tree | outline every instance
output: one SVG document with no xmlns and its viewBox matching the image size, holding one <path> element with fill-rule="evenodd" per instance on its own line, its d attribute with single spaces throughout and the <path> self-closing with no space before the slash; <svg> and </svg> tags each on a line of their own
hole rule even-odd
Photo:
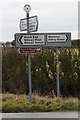
<svg viewBox="0 0 80 120">
<path fill-rule="evenodd" d="M 9 45 L 12 44 L 8 42 L 5 44 L 3 44 L 2 53 L 2 82 L 3 80 L 2 84 L 3 92 L 21 93 L 26 93 L 28 94 L 28 73 L 28 57 L 27 55 L 19 54 L 18 53 L 16 48 Z M 40 93 L 42 95 L 49 95 L 54 89 L 55 95 L 56 93 L 56 56 L 56 49 L 54 48 L 43 48 L 43 50 L 41 54 L 35 54 L 31 55 L 31 67 L 32 75 L 32 90 L 33 92 L 36 91 Z M 78 86 L 79 76 L 79 61 L 80 63 L 79 54 L 79 49 L 77 48 L 59 48 L 59 61 L 60 79 L 60 91 L 62 96 L 76 96 L 80 93 L 78 93 L 78 88 L 80 88 L 80 83 Z"/>
<path fill-rule="evenodd" d="M 3 56 L 2 63 L 2 71 L 3 69 L 2 74 L 2 82 L 3 80 L 2 85 L 3 91 L 6 91 L 14 93 L 22 93 L 27 91 L 28 89 L 27 83 L 28 83 L 27 79 L 29 78 L 26 79 L 27 76 L 28 78 L 26 67 L 25 68 L 26 64 L 26 57 L 22 55 L 19 55 L 16 49 L 16 48 L 5 47 L 4 49 L 3 47 L 3 51 L 2 58 Z"/>
<path fill-rule="evenodd" d="M 60 71 L 60 78 L 61 90 L 61 94 L 68 96 L 70 95 L 71 96 L 76 96 L 77 94 L 77 87 L 78 89 L 77 85 L 78 81 L 77 79 L 78 75 L 77 70 L 78 65 L 77 67 L 78 54 L 77 53 L 78 49 L 76 48 L 77 49 L 72 48 L 68 49 L 67 48 L 63 49 L 62 51 L 62 48 L 60 54 L 60 58 L 59 58 L 61 62 Z"/>
</svg>

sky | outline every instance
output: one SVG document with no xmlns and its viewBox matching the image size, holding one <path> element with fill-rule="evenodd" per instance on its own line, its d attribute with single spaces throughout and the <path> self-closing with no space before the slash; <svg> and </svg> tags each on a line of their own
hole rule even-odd
<svg viewBox="0 0 80 120">
<path fill-rule="evenodd" d="M 0 41 L 10 41 L 14 40 L 14 34 L 17 33 L 24 33 L 27 31 L 21 32 L 20 29 L 19 25 L 20 23 L 20 19 L 22 19 L 26 17 L 26 14 L 23 8 L 24 8 L 24 5 L 29 4 L 31 6 L 31 10 L 29 14 L 31 16 L 29 17 L 37 15 L 38 17 L 38 33 L 46 33 L 44 32 L 50 33 L 48 32 L 52 33 L 69 32 L 71 32 L 71 38 L 73 39 L 77 39 L 78 37 L 78 0 L 1 0 L 0 3 Z"/>
</svg>

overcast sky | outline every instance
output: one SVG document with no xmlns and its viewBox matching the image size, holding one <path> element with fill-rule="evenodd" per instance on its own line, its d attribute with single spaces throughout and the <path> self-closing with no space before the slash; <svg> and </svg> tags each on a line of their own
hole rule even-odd
<svg viewBox="0 0 80 120">
<path fill-rule="evenodd" d="M 71 32 L 72 36 L 72 39 L 77 39 L 78 37 L 78 0 L 45 0 L 1 0 L 0 3 L 0 41 L 12 41 L 14 38 L 14 34 L 20 32 L 19 23 L 20 25 L 20 19 L 24 18 L 26 17 L 26 13 L 24 12 L 23 8 L 25 4 L 29 4 L 31 6 L 31 10 L 30 15 L 31 16 L 37 15 L 38 16 L 38 20 L 39 24 L 38 31 L 36 31 L 40 33 L 49 32 L 53 33 L 58 32 Z"/>
</svg>

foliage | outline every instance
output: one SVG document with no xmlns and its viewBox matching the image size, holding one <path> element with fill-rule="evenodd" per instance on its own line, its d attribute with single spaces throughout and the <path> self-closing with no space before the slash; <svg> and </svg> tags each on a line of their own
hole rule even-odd
<svg viewBox="0 0 80 120">
<path fill-rule="evenodd" d="M 27 70 L 25 66 L 26 66 L 26 58 L 22 55 L 20 55 L 18 54 L 16 49 L 14 48 L 5 47 L 3 48 L 2 61 L 2 84 L 3 92 L 8 91 L 14 93 L 22 93 L 28 91 L 27 89 L 28 81 L 27 82 L 26 77 L 28 77 L 27 72 Z M 26 84 L 26 88 L 25 86 Z"/>
<path fill-rule="evenodd" d="M 32 81 L 32 90 L 34 94 L 37 91 L 38 94 L 45 96 L 53 97 L 57 95 L 56 90 L 57 92 L 56 83 L 57 83 L 56 78 L 56 67 L 59 67 L 60 85 L 60 90 L 61 96 L 73 96 L 77 97 L 79 95 L 78 90 L 80 88 L 80 84 L 78 84 L 79 80 L 79 70 L 80 64 L 79 66 L 80 61 L 79 56 L 79 50 L 76 46 L 76 48 L 71 47 L 73 48 L 59 48 L 59 63 L 60 64 L 56 65 L 56 61 L 57 57 L 56 50 L 55 48 L 43 48 L 43 50 L 41 54 L 35 54 L 31 55 L 31 59 Z M 6 46 L 5 44 L 3 44 L 2 53 L 2 89 L 5 94 L 5 92 L 16 93 L 27 93 L 27 95 L 29 91 L 28 88 L 28 55 L 20 54 L 18 53 L 16 48 L 13 46 L 11 47 L 9 42 L 6 42 Z M 11 42 L 12 46 L 13 44 L 15 42 Z"/>
</svg>

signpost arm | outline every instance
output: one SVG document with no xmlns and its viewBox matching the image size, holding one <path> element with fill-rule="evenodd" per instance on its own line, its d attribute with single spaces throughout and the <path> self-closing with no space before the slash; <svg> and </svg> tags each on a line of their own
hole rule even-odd
<svg viewBox="0 0 80 120">
<path fill-rule="evenodd" d="M 32 103 L 32 91 L 31 78 L 31 56 L 29 52 L 28 57 L 28 68 L 29 80 L 29 102 Z M 27 33 L 29 34 L 30 33 L 29 28 L 29 13 L 26 13 L 27 21 Z"/>
<path fill-rule="evenodd" d="M 56 71 L 57 77 L 56 75 L 57 83 L 57 97 L 60 97 L 60 87 L 59 74 L 59 67 L 58 54 L 58 47 L 56 47 L 56 52 L 57 54 L 56 65 L 57 63 L 56 67 Z"/>
</svg>

